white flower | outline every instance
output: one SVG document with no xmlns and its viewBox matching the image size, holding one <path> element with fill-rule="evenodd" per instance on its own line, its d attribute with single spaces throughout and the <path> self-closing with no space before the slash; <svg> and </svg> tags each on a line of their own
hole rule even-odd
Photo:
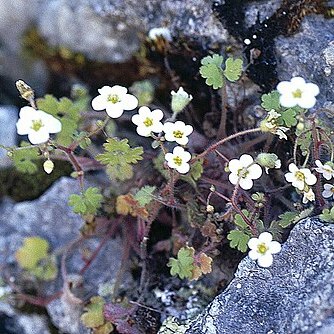
<svg viewBox="0 0 334 334">
<path fill-rule="evenodd" d="M 171 34 L 169 29 L 164 27 L 156 27 L 149 30 L 148 36 L 151 40 L 155 40 L 159 38 L 159 37 L 163 37 L 164 39 L 168 41 L 172 41 L 172 39 Z"/>
<path fill-rule="evenodd" d="M 171 107 L 171 108 L 174 113 L 178 113 L 182 111 L 190 102 L 193 98 L 192 95 L 191 95 L 184 91 L 183 87 L 180 87 L 177 92 L 173 91 L 171 91 L 172 98 Z"/>
<path fill-rule="evenodd" d="M 163 124 L 159 121 L 164 117 L 163 113 L 160 109 L 156 109 L 152 111 L 148 108 L 148 107 L 144 106 L 140 108 L 139 107 L 138 113 L 132 117 L 132 122 L 137 125 L 137 130 L 136 128 L 137 133 L 141 136 L 148 137 L 153 132 L 157 133 L 162 132 L 163 128 Z"/>
<path fill-rule="evenodd" d="M 320 160 L 316 160 L 315 163 L 315 164 L 319 167 L 314 169 L 319 173 L 323 175 L 323 176 L 326 180 L 330 180 L 334 175 L 334 171 L 332 167 L 329 164 L 325 163 L 324 166 Z"/>
<path fill-rule="evenodd" d="M 163 130 L 165 133 L 165 139 L 168 141 L 172 142 L 174 141 L 181 145 L 185 145 L 189 142 L 188 136 L 193 132 L 193 128 L 191 125 L 187 125 L 182 121 L 176 121 L 175 123 L 167 122 L 164 125 Z"/>
<path fill-rule="evenodd" d="M 180 173 L 183 174 L 187 173 L 190 169 L 189 161 L 191 158 L 191 154 L 188 152 L 184 150 L 185 149 L 179 146 L 177 146 L 173 149 L 173 153 L 166 153 L 165 158 L 169 167 L 175 169 Z"/>
<path fill-rule="evenodd" d="M 127 88 L 117 85 L 112 87 L 108 86 L 104 86 L 100 89 L 98 89 L 99 95 L 92 100 L 92 108 L 97 111 L 106 110 L 107 114 L 112 118 L 117 118 L 121 116 L 125 110 L 131 110 L 135 109 L 138 105 L 138 101 L 136 97 L 130 94 L 127 94 Z"/>
<path fill-rule="evenodd" d="M 248 246 L 250 249 L 248 256 L 253 260 L 257 260 L 258 265 L 262 267 L 270 267 L 273 262 L 273 258 L 272 254 L 280 253 L 281 247 L 280 243 L 276 241 L 272 241 L 272 237 L 271 233 L 267 232 L 262 232 L 258 238 L 251 238 L 248 242 Z"/>
<path fill-rule="evenodd" d="M 262 168 L 257 164 L 255 164 L 253 159 L 250 155 L 244 154 L 239 159 L 233 159 L 229 162 L 228 167 L 230 172 L 229 179 L 231 183 L 235 185 L 239 182 L 240 188 L 247 190 L 251 189 L 253 185 L 253 180 L 261 177 L 262 173 Z"/>
<path fill-rule="evenodd" d="M 303 192 L 303 197 L 302 202 L 305 204 L 309 202 L 310 200 L 310 202 L 315 201 L 315 195 L 312 189 L 310 187 L 308 190 Z"/>
<path fill-rule="evenodd" d="M 328 183 L 324 184 L 324 192 L 323 190 L 322 195 L 324 198 L 328 198 L 333 197 L 334 199 L 334 186 L 331 184 L 326 184 Z"/>
<path fill-rule="evenodd" d="M 319 88 L 316 84 L 310 83 L 306 83 L 304 79 L 300 77 L 295 77 L 288 81 L 283 81 L 278 84 L 277 89 L 280 94 L 281 94 L 280 99 L 280 104 L 284 107 L 290 108 L 298 105 L 303 108 L 307 109 L 311 108 L 315 105 L 316 101 L 316 97 L 319 93 Z"/>
<path fill-rule="evenodd" d="M 61 122 L 57 119 L 51 115 L 43 111 L 39 110 L 35 110 L 33 107 L 26 106 L 21 109 L 19 115 L 20 118 L 16 124 L 17 130 L 18 135 L 28 135 L 29 141 L 33 144 L 40 144 L 45 142 L 49 140 L 51 133 L 57 133 L 61 131 L 62 127 Z"/>
<path fill-rule="evenodd" d="M 289 182 L 295 187 L 301 191 L 303 191 L 304 190 L 306 186 L 310 186 L 316 184 L 317 180 L 316 176 L 312 174 L 310 170 L 307 168 L 303 168 L 299 169 L 294 163 L 289 164 L 289 169 L 290 173 L 286 173 L 285 175 L 285 179 Z"/>
</svg>

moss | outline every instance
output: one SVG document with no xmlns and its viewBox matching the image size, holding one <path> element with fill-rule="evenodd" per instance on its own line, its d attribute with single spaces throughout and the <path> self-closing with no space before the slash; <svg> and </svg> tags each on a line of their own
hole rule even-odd
<svg viewBox="0 0 334 334">
<path fill-rule="evenodd" d="M 42 162 L 39 162 L 39 171 L 35 174 L 31 175 L 19 173 L 14 167 L 0 170 L 0 198 L 7 195 L 16 201 L 31 200 L 40 196 L 46 189 L 52 185 L 52 183 L 62 176 L 69 176 L 72 171 L 72 167 L 69 163 L 56 161 L 54 171 L 49 175 L 45 173 L 42 166 Z"/>
</svg>

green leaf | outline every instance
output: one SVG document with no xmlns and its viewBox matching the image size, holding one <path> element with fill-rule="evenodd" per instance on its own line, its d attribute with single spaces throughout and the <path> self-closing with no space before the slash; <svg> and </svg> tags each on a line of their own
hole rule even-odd
<svg viewBox="0 0 334 334">
<path fill-rule="evenodd" d="M 249 227 L 242 216 L 240 214 L 236 214 L 234 218 L 234 224 L 241 228 L 243 230 L 249 230 Z M 248 217 L 249 215 L 249 214 L 248 210 L 244 209 L 242 211 L 245 216 Z"/>
<path fill-rule="evenodd" d="M 131 148 L 128 143 L 128 139 L 118 140 L 114 138 L 108 138 L 106 143 L 103 145 L 106 152 L 97 156 L 96 160 L 107 166 L 107 172 L 110 177 L 123 181 L 129 179 L 133 176 L 133 170 L 131 164 L 135 164 L 142 159 L 143 149 L 142 147 Z"/>
<path fill-rule="evenodd" d="M 202 160 L 198 160 L 193 164 L 191 165 L 189 173 L 186 174 L 188 175 L 181 175 L 181 180 L 182 180 L 189 183 L 194 189 L 197 189 L 197 186 L 196 181 L 199 180 L 203 172 L 203 168 L 202 163 L 203 165 L 203 160 L 201 159 Z"/>
<path fill-rule="evenodd" d="M 223 71 L 224 75 L 229 81 L 233 82 L 237 81 L 240 77 L 242 73 L 243 67 L 243 63 L 242 59 L 234 59 L 230 57 L 225 62 L 225 70 Z"/>
<path fill-rule="evenodd" d="M 279 218 L 278 225 L 282 227 L 282 228 L 286 228 L 292 224 L 293 224 L 294 219 L 298 216 L 298 212 L 289 212 L 289 211 L 284 213 L 280 215 L 279 214 Z"/>
<path fill-rule="evenodd" d="M 232 248 L 236 248 L 240 251 L 242 252 L 246 252 L 248 247 L 248 245 L 247 245 L 250 238 L 250 235 L 245 233 L 245 232 L 238 230 L 231 230 L 227 236 L 227 239 L 230 240 L 230 247 Z"/>
<path fill-rule="evenodd" d="M 280 227 L 281 226 L 283 228 L 289 227 L 290 225 L 295 224 L 301 220 L 310 216 L 314 209 L 315 208 L 311 207 L 301 211 L 302 212 L 286 212 L 283 214 L 282 214 L 279 216 L 280 220 L 278 223 Z"/>
<path fill-rule="evenodd" d="M 90 214 L 95 215 L 100 207 L 103 199 L 103 197 L 101 194 L 99 189 L 95 187 L 89 187 L 85 192 L 80 195 L 74 194 L 70 195 L 68 203 L 73 209 L 75 213 L 86 215 L 84 214 Z"/>
<path fill-rule="evenodd" d="M 154 198 L 153 193 L 156 189 L 156 187 L 154 186 L 144 186 L 136 193 L 134 197 L 142 207 L 150 203 Z"/>
<path fill-rule="evenodd" d="M 267 94 L 263 94 L 261 97 L 262 102 L 261 105 L 265 110 L 269 111 L 273 109 L 278 112 L 281 108 L 279 101 L 279 99 L 280 95 L 278 91 L 273 91 Z"/>
<path fill-rule="evenodd" d="M 216 54 L 211 55 L 213 56 L 207 56 L 203 58 L 202 57 L 201 63 L 202 65 L 206 65 L 213 64 L 220 68 L 224 60 L 223 56 Z"/>
<path fill-rule="evenodd" d="M 10 151 L 8 155 L 12 160 L 17 170 L 22 173 L 33 174 L 37 172 L 38 168 L 36 164 L 33 160 L 37 160 L 39 157 L 39 151 L 38 147 L 30 147 L 30 143 L 25 142 L 21 142 L 21 147 L 22 148 Z M 24 146 L 29 146 L 29 147 L 23 149 L 22 147 L 26 147 Z"/>
<path fill-rule="evenodd" d="M 23 269 L 33 269 L 37 266 L 40 261 L 48 256 L 49 245 L 48 241 L 42 238 L 38 237 L 28 237 L 23 240 L 23 246 L 18 249 L 15 256 L 18 263 Z"/>
<path fill-rule="evenodd" d="M 48 94 L 43 98 L 41 98 L 36 101 L 38 109 L 42 110 L 50 114 L 60 120 L 62 124 L 62 130 L 56 137 L 57 143 L 62 145 L 67 146 L 72 143 L 72 137 L 76 131 L 80 120 L 80 112 L 87 108 L 86 100 L 79 100 L 74 102 L 69 99 L 65 97 L 59 100 L 53 96 Z"/>
<path fill-rule="evenodd" d="M 312 136 L 311 131 L 307 131 L 309 132 L 305 132 L 299 135 L 296 140 L 297 140 L 297 145 L 299 146 L 303 156 L 305 156 L 309 154 L 311 145 L 312 143 Z"/>
<path fill-rule="evenodd" d="M 103 325 L 105 323 L 105 319 L 103 314 L 103 310 L 105 302 L 103 298 L 99 296 L 95 296 L 90 299 L 90 304 L 87 305 L 85 313 L 82 314 L 80 319 L 85 326 L 89 328 L 96 328 Z"/>
<path fill-rule="evenodd" d="M 43 259 L 41 264 L 30 270 L 30 271 L 33 275 L 39 279 L 46 281 L 50 281 L 55 279 L 57 277 L 58 271 L 56 260 L 56 258 L 52 256 L 49 256 L 45 259 Z"/>
<path fill-rule="evenodd" d="M 173 258 L 170 258 L 168 263 L 167 266 L 171 268 L 170 271 L 172 276 L 174 276 L 178 275 L 181 279 L 188 278 L 192 278 L 192 272 L 195 268 L 194 263 L 194 255 L 195 251 L 194 248 L 190 247 L 182 247 L 179 251 L 178 250 L 177 259 Z"/>
<path fill-rule="evenodd" d="M 328 223 L 334 223 L 334 207 L 330 208 L 332 209 L 325 209 L 321 212 L 323 213 L 319 215 L 319 218 L 324 221 Z"/>
<path fill-rule="evenodd" d="M 202 59 L 201 62 L 202 66 L 200 68 L 200 73 L 203 78 L 206 79 L 206 84 L 213 87 L 215 89 L 221 88 L 224 84 L 223 72 L 222 71 L 221 66 L 223 61 L 223 57 L 219 55 L 215 54 L 212 56 L 208 56 Z"/>
<path fill-rule="evenodd" d="M 290 108 L 286 110 L 281 112 L 281 115 L 283 120 L 286 127 L 291 127 L 297 125 L 296 113 L 295 109 L 291 108 Z"/>
<path fill-rule="evenodd" d="M 155 169 L 167 180 L 169 179 L 169 175 L 168 171 L 164 166 L 165 161 L 165 157 L 162 151 L 157 157 L 153 159 L 153 164 Z"/>
</svg>

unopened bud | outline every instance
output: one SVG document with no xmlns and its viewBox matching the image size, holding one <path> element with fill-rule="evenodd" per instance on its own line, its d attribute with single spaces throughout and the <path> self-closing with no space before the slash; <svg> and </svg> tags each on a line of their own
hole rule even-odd
<svg viewBox="0 0 334 334">
<path fill-rule="evenodd" d="M 54 163 L 49 159 L 45 161 L 43 165 L 43 167 L 44 171 L 48 174 L 52 173 L 52 172 L 54 168 Z"/>
<path fill-rule="evenodd" d="M 193 98 L 192 95 L 191 95 L 184 91 L 183 87 L 180 87 L 177 92 L 173 91 L 171 93 L 172 97 L 171 108 L 174 114 L 181 112 L 190 102 Z"/>
<path fill-rule="evenodd" d="M 268 168 L 277 168 L 277 161 L 279 161 L 278 157 L 276 154 L 272 153 L 261 153 L 257 156 L 256 161 L 257 163 L 263 167 Z"/>
<path fill-rule="evenodd" d="M 208 213 L 213 213 L 214 211 L 214 206 L 210 205 L 207 205 L 206 210 Z"/>
<path fill-rule="evenodd" d="M 16 80 L 16 85 L 17 89 L 19 92 L 21 96 L 21 97 L 30 102 L 33 100 L 34 100 L 34 92 L 32 88 L 22 80 L 18 80 L 17 82 Z"/>
</svg>

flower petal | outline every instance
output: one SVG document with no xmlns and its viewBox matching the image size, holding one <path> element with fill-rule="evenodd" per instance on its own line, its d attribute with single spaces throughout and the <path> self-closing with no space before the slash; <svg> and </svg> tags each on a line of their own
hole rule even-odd
<svg viewBox="0 0 334 334">
<path fill-rule="evenodd" d="M 241 165 L 244 167 L 247 167 L 254 162 L 254 160 L 251 156 L 247 154 L 243 154 L 240 158 L 239 160 Z"/>
<path fill-rule="evenodd" d="M 305 80 L 301 77 L 293 77 L 290 82 L 293 87 L 298 89 L 299 88 L 305 88 L 303 87 L 305 84 Z"/>
<path fill-rule="evenodd" d="M 31 122 L 27 122 L 24 118 L 21 118 L 17 121 L 16 125 L 17 129 L 17 133 L 20 135 L 26 135 L 31 131 L 31 127 L 32 123 Z"/>
<path fill-rule="evenodd" d="M 97 111 L 104 110 L 106 109 L 107 103 L 106 97 L 102 95 L 99 95 L 92 100 L 91 104 L 93 109 Z"/>
<path fill-rule="evenodd" d="M 260 238 L 258 238 L 260 242 L 265 242 L 263 243 L 269 244 L 272 240 L 272 234 L 268 232 L 262 232 L 259 237 Z"/>
<path fill-rule="evenodd" d="M 249 177 L 251 177 L 253 179 L 257 179 L 261 177 L 262 173 L 262 168 L 257 164 L 255 164 L 251 166 L 248 169 L 249 173 Z"/>
<path fill-rule="evenodd" d="M 297 99 L 292 96 L 292 94 L 283 94 L 285 95 L 281 95 L 279 99 L 280 105 L 287 108 L 294 107 L 296 104 L 297 106 Z"/>
<path fill-rule="evenodd" d="M 253 260 L 258 260 L 260 256 L 260 255 L 257 251 L 253 250 L 250 250 L 248 254 L 249 257 Z"/>
<path fill-rule="evenodd" d="M 233 159 L 229 161 L 228 167 L 230 171 L 235 173 L 236 174 L 240 168 L 241 169 L 243 167 L 238 159 Z"/>
<path fill-rule="evenodd" d="M 277 91 L 281 94 L 287 94 L 291 92 L 291 83 L 288 81 L 284 81 L 280 82 L 277 86 Z"/>
<path fill-rule="evenodd" d="M 135 96 L 128 94 L 126 94 L 122 99 L 122 101 L 121 102 L 124 109 L 125 110 L 131 110 L 135 109 L 138 105 L 138 100 Z"/>
<path fill-rule="evenodd" d="M 108 86 L 103 86 L 102 88 L 98 89 L 99 94 L 104 96 L 108 96 L 108 95 L 112 94 L 112 87 Z"/>
<path fill-rule="evenodd" d="M 119 85 L 114 85 L 109 91 L 108 95 L 116 95 L 121 98 L 124 99 L 127 94 L 127 88 L 124 87 Z"/>
<path fill-rule="evenodd" d="M 313 107 L 316 103 L 316 98 L 312 95 L 307 95 L 304 91 L 303 94 L 302 98 L 298 99 L 298 105 L 302 108 L 309 109 Z"/>
<path fill-rule="evenodd" d="M 190 165 L 187 163 L 186 163 L 182 164 L 183 165 L 177 167 L 176 169 L 179 173 L 184 174 L 188 173 L 190 169 Z"/>
<path fill-rule="evenodd" d="M 49 134 L 46 130 L 42 130 L 42 129 L 38 131 L 32 131 L 28 133 L 28 137 L 29 141 L 33 144 L 40 144 L 45 142 L 49 140 Z"/>
<path fill-rule="evenodd" d="M 269 252 L 272 254 L 275 254 L 280 252 L 281 250 L 281 244 L 279 242 L 275 241 L 271 241 L 269 245 L 268 244 L 269 248 Z"/>
<path fill-rule="evenodd" d="M 239 182 L 240 187 L 245 190 L 248 190 L 252 188 L 253 187 L 253 183 L 252 179 L 248 178 L 241 178 Z"/>
<path fill-rule="evenodd" d="M 262 267 L 266 268 L 271 266 L 273 262 L 273 257 L 270 253 L 266 253 L 264 256 L 260 256 L 257 261 L 258 261 L 258 265 L 261 267 Z"/>
<path fill-rule="evenodd" d="M 259 244 L 260 243 L 258 238 L 251 238 L 248 242 L 248 247 L 253 250 L 256 249 L 257 249 L 257 248 Z"/>
<path fill-rule="evenodd" d="M 232 172 L 229 176 L 229 180 L 232 184 L 236 185 L 238 182 L 239 178 L 237 174 L 233 173 Z"/>
<path fill-rule="evenodd" d="M 56 118 L 51 115 L 47 114 L 44 117 L 46 123 L 45 126 L 47 127 L 47 131 L 50 133 L 59 133 L 62 129 L 62 123 Z"/>
<path fill-rule="evenodd" d="M 124 110 L 123 109 L 123 104 L 121 103 L 108 103 L 106 107 L 106 111 L 109 117 L 114 118 L 118 118 L 122 115 Z"/>
</svg>

